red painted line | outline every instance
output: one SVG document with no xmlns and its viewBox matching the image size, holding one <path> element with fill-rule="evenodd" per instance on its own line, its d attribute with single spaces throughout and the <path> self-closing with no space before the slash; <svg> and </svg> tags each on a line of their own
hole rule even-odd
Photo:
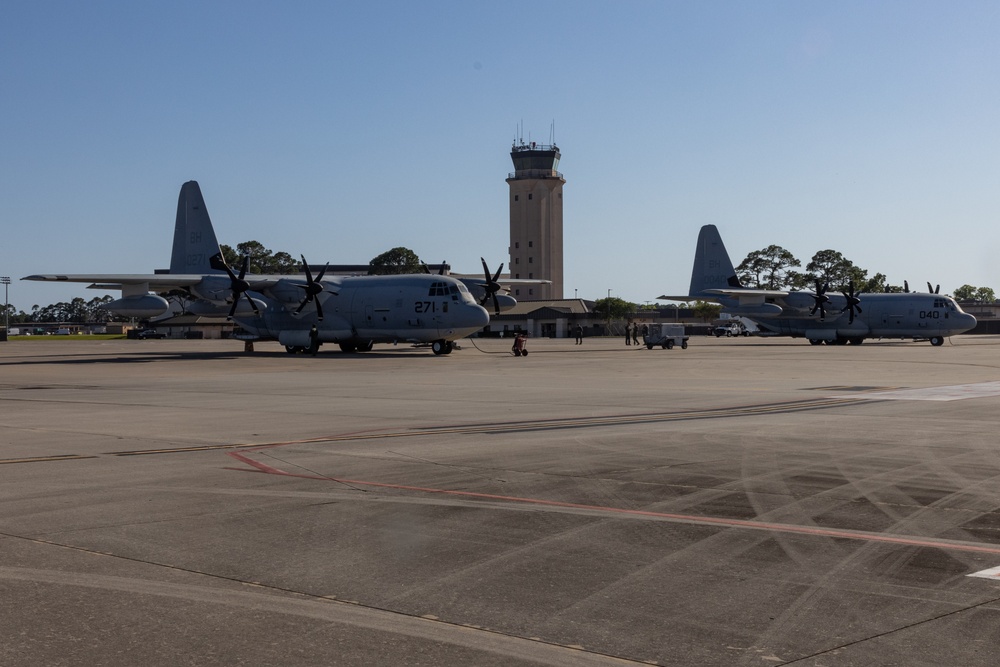
<svg viewBox="0 0 1000 667">
<path fill-rule="evenodd" d="M 553 500 L 413 486 L 398 484 L 290 473 L 255 461 L 237 452 L 226 452 L 231 456 L 253 467 L 256 472 L 339 483 L 433 494 L 521 503 L 633 516 L 642 516 L 700 525 L 709 525 L 863 541 L 1000 555 L 1000 545 L 996 546 L 927 538 L 921 538 L 857 531 L 832 529 L 757 521 L 650 511 L 582 504 Z"/>
</svg>

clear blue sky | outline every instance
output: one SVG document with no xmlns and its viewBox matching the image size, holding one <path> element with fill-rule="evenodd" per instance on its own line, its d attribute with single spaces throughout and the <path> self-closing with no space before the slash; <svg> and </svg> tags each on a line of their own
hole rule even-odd
<svg viewBox="0 0 1000 667">
<path fill-rule="evenodd" d="M 6 2 L 0 27 L 0 274 L 14 277 L 10 301 L 20 308 L 98 294 L 79 285 L 47 285 L 16 280 L 31 273 L 147 272 L 168 266 L 178 187 L 191 178 L 201 183 L 221 243 L 250 240 L 318 262 L 363 263 L 393 246 L 408 246 L 429 263 L 447 259 L 457 271 L 478 271 L 481 254 L 493 265 L 508 259 L 507 173 L 512 169 L 508 150 L 522 121 L 525 138 L 547 142 L 553 120 L 564 172 L 566 295 L 597 299 L 611 293 L 636 303 L 686 291 L 699 226 L 716 223 L 736 263 L 750 251 L 778 243 L 806 262 L 819 249 L 834 248 L 861 267 L 916 286 L 932 280 L 948 293 L 964 283 L 1000 289 L 1000 2 L 980 2 L 633 2 L 541 1 L 527 2 Z"/>
</svg>

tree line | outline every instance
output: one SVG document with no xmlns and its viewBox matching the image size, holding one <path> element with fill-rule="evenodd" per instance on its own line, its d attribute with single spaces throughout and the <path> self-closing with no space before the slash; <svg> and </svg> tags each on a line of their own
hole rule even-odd
<svg viewBox="0 0 1000 667">
<path fill-rule="evenodd" d="M 752 252 L 736 267 L 737 276 L 745 287 L 778 290 L 814 290 L 817 282 L 835 291 L 847 291 L 852 285 L 855 292 L 880 293 L 899 293 L 911 291 L 905 280 L 903 285 L 890 284 L 885 274 L 877 272 L 869 277 L 869 271 L 856 265 L 837 251 L 830 249 L 821 250 L 814 254 L 802 272 L 795 269 L 803 264 L 789 251 L 777 245 L 772 245 Z M 955 290 L 953 295 L 957 300 L 990 303 L 996 300 L 994 292 L 990 287 L 977 287 L 967 284 Z M 929 291 L 937 291 L 939 287 Z"/>
</svg>

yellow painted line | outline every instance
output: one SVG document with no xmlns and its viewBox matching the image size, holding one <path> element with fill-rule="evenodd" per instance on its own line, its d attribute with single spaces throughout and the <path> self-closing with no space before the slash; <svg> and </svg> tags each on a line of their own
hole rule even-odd
<svg viewBox="0 0 1000 667">
<path fill-rule="evenodd" d="M 6 464 L 29 463 L 87 459 L 97 458 L 96 456 L 90 455 L 55 455 L 57 456 L 34 457 L 29 457 L 14 459 L 0 459 L 0 464 Z"/>
<path fill-rule="evenodd" d="M 120 456 L 135 456 L 151 454 L 161 454 L 206 451 L 254 447 L 258 445 L 236 444 L 224 444 L 222 445 L 214 445 L 194 446 L 171 448 L 164 448 L 145 450 L 131 450 L 112 452 L 106 452 L 105 455 Z"/>
</svg>

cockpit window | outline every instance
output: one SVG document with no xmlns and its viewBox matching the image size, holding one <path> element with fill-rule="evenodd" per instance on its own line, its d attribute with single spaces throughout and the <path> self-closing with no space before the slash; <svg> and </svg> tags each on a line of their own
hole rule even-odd
<svg viewBox="0 0 1000 667">
<path fill-rule="evenodd" d="M 428 295 L 432 297 L 435 296 L 446 296 L 448 293 L 448 284 L 444 282 L 433 282 L 430 287 Z"/>
</svg>

